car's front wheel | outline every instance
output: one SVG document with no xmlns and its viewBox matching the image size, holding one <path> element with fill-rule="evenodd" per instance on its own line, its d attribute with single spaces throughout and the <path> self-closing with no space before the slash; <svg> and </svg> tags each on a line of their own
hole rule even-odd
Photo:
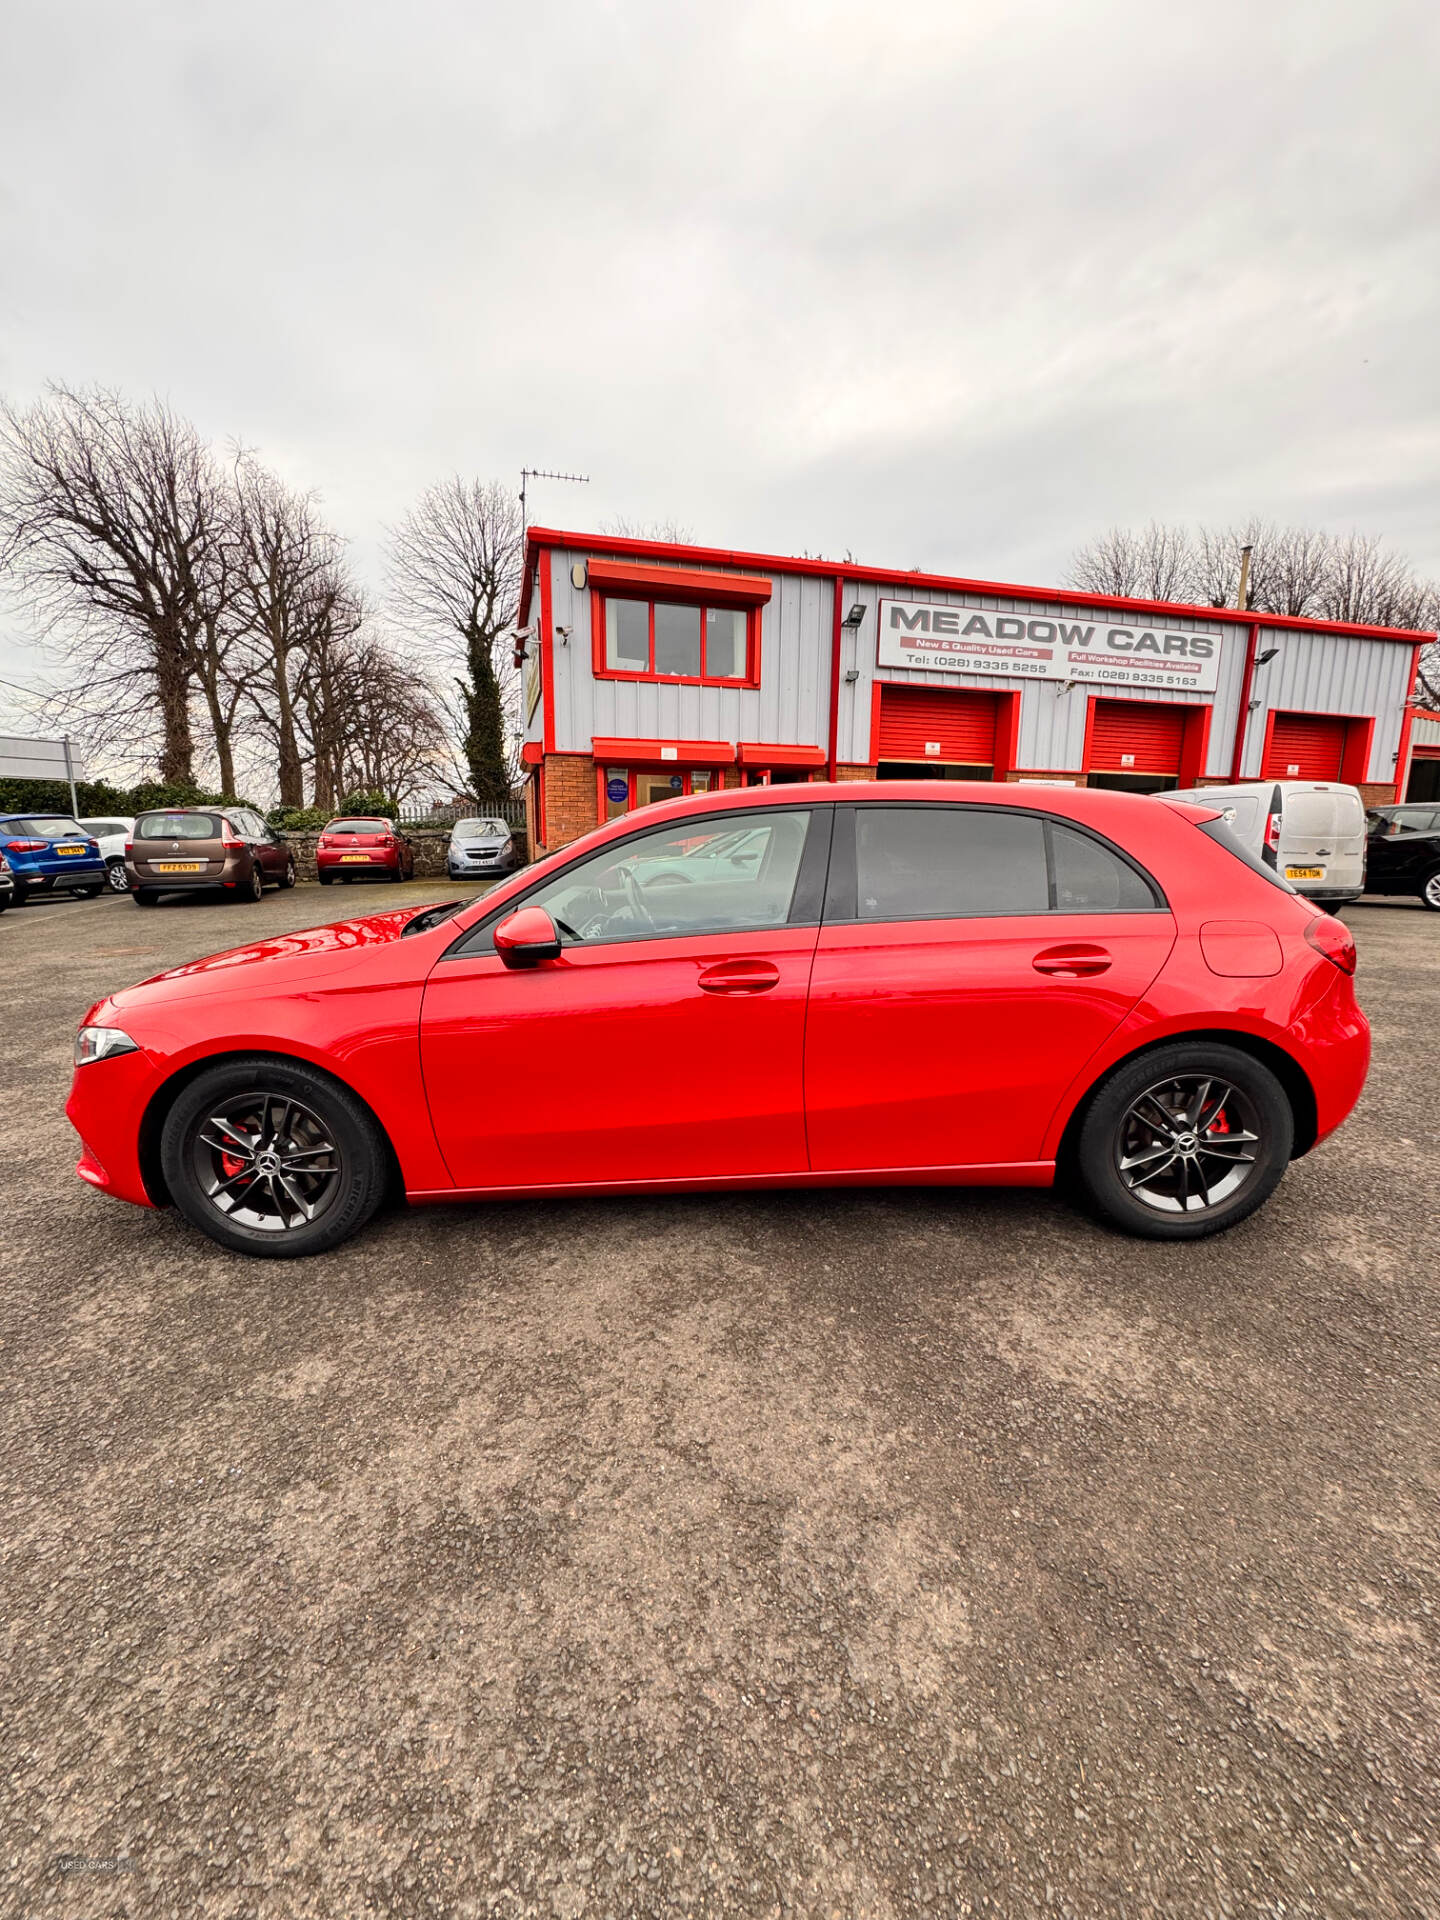
<svg viewBox="0 0 1440 1920">
<path fill-rule="evenodd" d="M 1440 867 L 1437 867 L 1422 883 L 1419 897 L 1424 905 L 1431 910 L 1440 912 Z"/>
<path fill-rule="evenodd" d="M 388 1165 L 384 1139 L 370 1113 L 348 1090 L 303 1063 L 240 1057 L 209 1070 L 184 1089 L 167 1116 L 161 1134 L 161 1161 L 170 1194 L 183 1216 L 223 1246 L 260 1257 L 289 1258 L 326 1251 L 351 1236 L 371 1218 L 384 1196 Z"/>
<path fill-rule="evenodd" d="M 1295 1123 L 1288 1098 L 1275 1075 L 1247 1052 L 1218 1042 L 1181 1042 L 1153 1050 L 1117 1070 L 1093 1097 L 1079 1134 L 1076 1162 L 1081 1182 L 1094 1207 L 1115 1225 L 1140 1236 L 1158 1239 L 1198 1239 L 1230 1228 L 1260 1207 L 1281 1179 L 1292 1153 Z"/>
</svg>

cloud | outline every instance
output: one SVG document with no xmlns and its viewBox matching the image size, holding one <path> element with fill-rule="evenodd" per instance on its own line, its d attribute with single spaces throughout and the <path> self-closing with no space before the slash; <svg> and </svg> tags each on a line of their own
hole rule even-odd
<svg viewBox="0 0 1440 1920">
<path fill-rule="evenodd" d="M 1115 520 L 1269 517 L 1381 532 L 1440 572 L 1436 226 L 1436 13 L 1416 0 L 1271 5 L 1028 0 L 996 6 L 747 0 L 726 7 L 549 0 L 528 7 L 261 0 L 238 14 L 161 0 L 137 8 L 11 0 L 0 158 L 0 388 L 23 400 L 51 376 L 163 393 L 218 439 L 244 437 L 300 485 L 315 485 L 375 581 L 384 527 L 430 479 L 455 470 L 514 480 L 522 463 L 589 471 L 590 488 L 537 487 L 538 516 L 562 523 L 673 516 L 706 540 L 1055 582 L 1076 545 Z"/>
</svg>

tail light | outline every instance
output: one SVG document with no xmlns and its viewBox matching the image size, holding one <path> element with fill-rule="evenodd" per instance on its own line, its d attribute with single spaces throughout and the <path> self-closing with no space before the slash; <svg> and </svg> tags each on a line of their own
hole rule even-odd
<svg viewBox="0 0 1440 1920">
<path fill-rule="evenodd" d="M 1304 926 L 1305 938 L 1312 947 L 1348 975 L 1354 975 L 1357 957 L 1355 943 L 1349 929 L 1340 921 L 1328 913 L 1320 912 Z"/>
<path fill-rule="evenodd" d="M 43 852 L 50 843 L 44 840 L 35 839 L 23 840 L 14 839 L 6 842 L 7 852 Z"/>
<path fill-rule="evenodd" d="M 124 844 L 123 853 L 126 858 L 130 858 L 133 854 L 133 840 L 127 838 Z"/>
<path fill-rule="evenodd" d="M 239 850 L 244 848 L 246 844 L 245 840 L 228 827 L 222 837 L 222 848 L 226 850 Z"/>
<path fill-rule="evenodd" d="M 1282 816 L 1279 812 L 1270 812 L 1267 817 L 1262 856 L 1272 868 L 1278 866 L 1278 853 Z"/>
</svg>

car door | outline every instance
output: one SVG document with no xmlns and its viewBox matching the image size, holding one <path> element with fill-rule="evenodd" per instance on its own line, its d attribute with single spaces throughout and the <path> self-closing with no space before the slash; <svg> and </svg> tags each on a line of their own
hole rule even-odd
<svg viewBox="0 0 1440 1920">
<path fill-rule="evenodd" d="M 551 913 L 563 942 L 560 958 L 523 971 L 507 969 L 493 949 L 492 922 L 484 922 L 436 964 L 426 984 L 420 1029 L 424 1077 L 438 1143 L 457 1186 L 468 1188 L 695 1181 L 804 1171 L 803 1062 L 807 986 L 817 937 L 831 819 L 830 807 L 774 806 L 741 815 L 725 809 L 629 834 L 545 881 L 522 899 Z M 753 827 L 764 845 L 742 872 L 726 859 L 705 859 L 706 848 L 742 825 Z"/>
<path fill-rule="evenodd" d="M 1159 971 L 1175 939 L 1175 925 L 1154 883 L 1109 842 L 1033 809 L 876 801 L 838 809 L 825 914 L 814 963 L 806 1039 L 806 1107 L 810 1159 L 815 1171 L 1009 1165 L 1034 1162 L 1061 1097 L 1087 1061 L 1129 1013 Z"/>
<path fill-rule="evenodd" d="M 1428 807 L 1401 806 L 1388 812 L 1378 832 L 1370 841 L 1370 868 L 1376 880 L 1403 890 L 1417 887 L 1422 875 L 1429 872 L 1435 861 L 1437 811 Z"/>
</svg>

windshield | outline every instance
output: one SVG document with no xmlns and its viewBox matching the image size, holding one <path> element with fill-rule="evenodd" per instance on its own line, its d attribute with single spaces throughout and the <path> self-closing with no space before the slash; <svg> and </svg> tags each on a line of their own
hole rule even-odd
<svg viewBox="0 0 1440 1920">
<path fill-rule="evenodd" d="M 325 829 L 326 834 L 362 834 L 371 835 L 389 831 L 389 822 L 378 818 L 372 819 L 358 818 L 333 821 Z"/>
<path fill-rule="evenodd" d="M 509 832 L 509 827 L 504 821 L 493 818 L 474 818 L 457 822 L 453 831 L 456 836 L 506 836 Z"/>
<path fill-rule="evenodd" d="M 7 837 L 42 839 L 53 842 L 87 837 L 85 831 L 71 818 L 54 816 L 39 816 L 11 820 L 5 824 L 4 831 Z"/>
</svg>

